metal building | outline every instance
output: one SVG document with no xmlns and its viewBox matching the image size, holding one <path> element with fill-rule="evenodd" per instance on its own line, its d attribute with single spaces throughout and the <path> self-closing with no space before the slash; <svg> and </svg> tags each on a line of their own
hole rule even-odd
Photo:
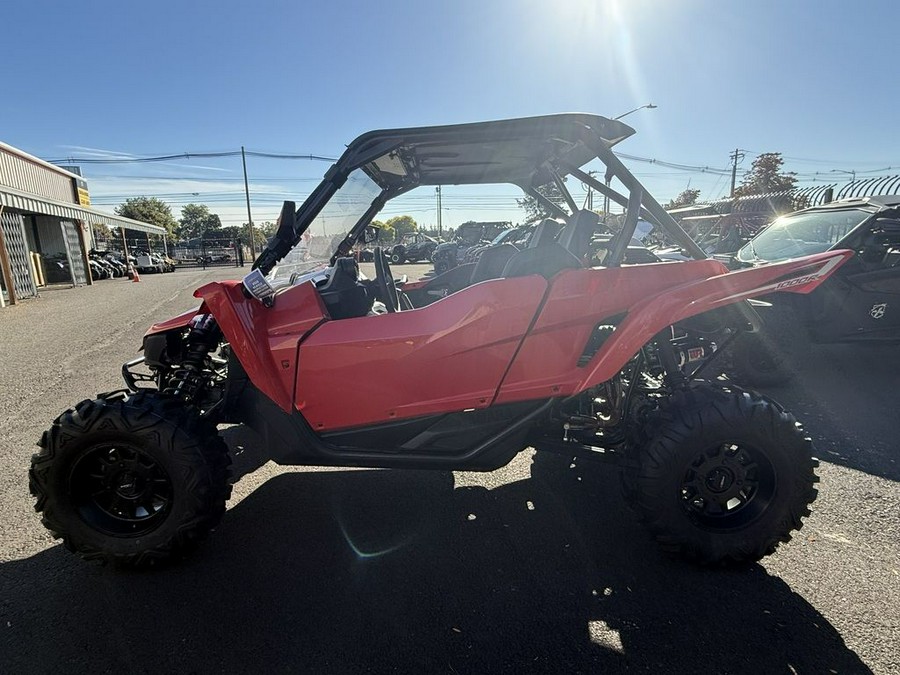
<svg viewBox="0 0 900 675">
<path fill-rule="evenodd" d="M 87 253 L 94 245 L 93 227 L 99 225 L 160 235 L 165 234 L 164 228 L 91 209 L 87 184 L 82 177 L 0 142 L 0 306 L 38 295 L 38 288 L 45 280 L 46 265 L 58 260 L 59 267 L 66 270 L 72 285 L 93 284 Z"/>
</svg>

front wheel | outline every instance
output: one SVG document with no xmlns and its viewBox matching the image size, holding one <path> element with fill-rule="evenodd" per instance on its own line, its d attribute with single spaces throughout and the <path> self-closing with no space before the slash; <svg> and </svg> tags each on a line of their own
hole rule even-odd
<svg viewBox="0 0 900 675">
<path fill-rule="evenodd" d="M 119 393 L 82 402 L 61 415 L 41 437 L 41 452 L 33 457 L 29 475 L 31 492 L 36 498 L 36 510 L 42 513 L 42 523 L 72 551 L 84 557 L 134 567 L 145 567 L 178 558 L 190 551 L 221 519 L 230 491 L 227 448 L 213 425 L 179 400 L 151 392 L 128 394 Z"/>
<path fill-rule="evenodd" d="M 733 388 L 702 386 L 676 393 L 650 423 L 648 439 L 638 451 L 635 464 L 624 475 L 627 498 L 665 551 L 707 564 L 755 561 L 773 552 L 780 543 L 790 541 L 792 531 L 799 529 L 817 493 L 812 444 L 793 417 L 774 402 L 758 394 Z"/>
</svg>

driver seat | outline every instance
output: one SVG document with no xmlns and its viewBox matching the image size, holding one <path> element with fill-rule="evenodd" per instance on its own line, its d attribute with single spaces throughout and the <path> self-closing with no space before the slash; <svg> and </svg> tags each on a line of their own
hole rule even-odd
<svg viewBox="0 0 900 675">
<path fill-rule="evenodd" d="M 326 283 L 317 289 L 330 315 L 334 319 L 352 318 L 364 316 L 368 313 L 370 304 L 367 291 L 364 285 L 359 283 L 359 271 L 358 264 L 353 257 L 342 257 L 335 260 L 332 273 Z"/>
</svg>

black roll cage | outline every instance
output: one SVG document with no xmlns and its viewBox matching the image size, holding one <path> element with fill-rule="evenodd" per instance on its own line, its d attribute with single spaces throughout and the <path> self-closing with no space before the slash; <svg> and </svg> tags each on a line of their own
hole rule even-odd
<svg viewBox="0 0 900 675">
<path fill-rule="evenodd" d="M 329 263 L 348 254 L 372 220 L 388 201 L 422 185 L 459 184 L 506 182 L 516 185 L 556 217 L 567 219 L 579 210 L 563 179 L 569 174 L 626 209 L 626 215 L 620 231 L 615 235 L 606 266 L 617 266 L 621 264 L 640 217 L 658 227 L 695 259 L 706 259 L 706 254 L 650 194 L 612 151 L 612 146 L 635 131 L 621 122 L 597 116 L 581 114 L 563 114 L 540 117 L 460 125 L 370 132 L 356 139 L 326 174 L 323 180 L 294 214 L 294 223 L 279 223 L 279 232 L 253 264 L 266 275 L 300 240 L 307 227 L 346 181 L 351 172 L 361 169 L 383 189 L 339 245 Z M 582 166 L 597 158 L 606 166 L 605 179 L 617 178 L 627 190 L 627 195 L 618 192 L 583 170 Z M 537 188 L 550 182 L 558 188 L 571 213 L 541 194 Z M 402 174 L 386 171 L 377 162 L 385 159 L 404 169 Z M 491 161 L 491 142 L 512 157 Z M 515 180 L 504 180 L 502 172 L 507 169 Z M 461 139 L 458 148 L 453 143 L 457 137 Z M 446 150 L 460 149 L 456 155 Z"/>
</svg>

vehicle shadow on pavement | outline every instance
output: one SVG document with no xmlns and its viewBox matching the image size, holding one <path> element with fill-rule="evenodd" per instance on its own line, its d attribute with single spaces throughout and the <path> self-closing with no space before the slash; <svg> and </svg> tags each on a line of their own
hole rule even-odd
<svg viewBox="0 0 900 675">
<path fill-rule="evenodd" d="M 802 360 L 793 366 L 794 379 L 787 385 L 760 390 L 781 403 L 799 419 L 812 438 L 820 459 L 895 481 L 900 481 L 900 457 L 897 446 L 897 384 L 900 380 L 900 352 L 896 345 L 850 344 L 846 345 L 812 345 L 804 352 Z"/>
<path fill-rule="evenodd" d="M 0 672 L 443 672 L 449 673 L 706 672 L 869 673 L 826 619 L 781 580 L 755 564 L 737 571 L 703 570 L 664 558 L 621 506 L 614 473 L 583 482 L 554 465 L 534 478 L 492 488 L 454 487 L 453 474 L 404 471 L 289 472 L 272 479 L 232 508 L 195 557 L 178 566 L 147 573 L 123 573 L 81 562 L 58 546 L 0 568 L 0 606 L 2 610 Z"/>
</svg>

